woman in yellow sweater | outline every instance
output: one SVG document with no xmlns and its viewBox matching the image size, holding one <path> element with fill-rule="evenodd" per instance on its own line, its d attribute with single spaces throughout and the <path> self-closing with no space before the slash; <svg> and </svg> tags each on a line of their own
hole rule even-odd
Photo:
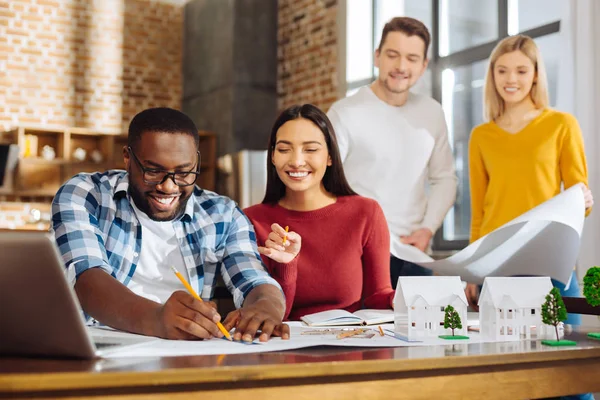
<svg viewBox="0 0 600 400">
<path fill-rule="evenodd" d="M 547 108 L 549 104 L 545 69 L 536 44 L 529 36 L 517 35 L 505 39 L 498 44 L 491 54 L 485 82 L 484 104 L 485 118 L 488 122 L 474 128 L 471 135 L 469 147 L 469 166 L 471 198 L 471 242 L 476 240 L 527 211 L 560 193 L 562 185 L 565 189 L 580 183 L 585 197 L 586 215 L 591 209 L 593 199 L 591 191 L 587 188 L 588 176 L 582 136 L 578 123 L 572 115 Z M 564 295 L 577 296 L 581 294 L 574 271 L 570 286 L 567 291 L 561 282 L 552 281 Z M 466 293 L 472 298 L 474 289 L 471 285 Z M 572 317 L 567 323 L 578 324 L 578 318 Z"/>
</svg>

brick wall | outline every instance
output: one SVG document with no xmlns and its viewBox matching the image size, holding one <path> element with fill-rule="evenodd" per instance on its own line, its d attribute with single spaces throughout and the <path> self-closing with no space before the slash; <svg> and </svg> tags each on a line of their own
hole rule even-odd
<svg viewBox="0 0 600 400">
<path fill-rule="evenodd" d="M 144 108 L 158 106 L 181 107 L 181 82 L 183 5 L 184 0 L 0 0 L 0 128 L 21 124 L 76 126 L 114 132 L 125 131 L 131 117 Z"/>
<path fill-rule="evenodd" d="M 278 31 L 278 107 L 280 111 L 295 103 L 312 103 L 326 111 L 337 98 L 337 23 L 336 19 L 337 7 L 337 0 L 279 0 Z"/>
</svg>

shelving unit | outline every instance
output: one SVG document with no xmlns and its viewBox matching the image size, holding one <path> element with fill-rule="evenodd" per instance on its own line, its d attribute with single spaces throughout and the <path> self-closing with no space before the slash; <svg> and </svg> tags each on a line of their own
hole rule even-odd
<svg viewBox="0 0 600 400">
<path fill-rule="evenodd" d="M 200 172 L 202 172 L 195 183 L 200 187 L 209 190 L 214 191 L 216 186 L 217 156 L 216 136 L 214 133 L 207 131 L 200 131 L 199 134 L 200 138 L 199 149 L 201 156 Z"/>
<path fill-rule="evenodd" d="M 71 127 L 18 126 L 0 133 L 0 143 L 18 144 L 19 148 L 19 161 L 13 177 L 13 186 L 11 190 L 0 193 L 0 201 L 35 201 L 50 202 L 59 187 L 72 176 L 81 172 L 104 171 L 108 169 L 124 169 L 123 148 L 127 142 L 127 135 L 96 132 L 88 129 Z M 199 149 L 201 153 L 201 173 L 196 182 L 200 187 L 214 191 L 216 170 L 216 137 L 214 133 L 201 130 Z M 55 157 L 52 161 L 41 157 L 43 146 L 51 146 L 55 152 Z M 79 160 L 73 155 L 77 148 L 85 150 L 85 160 Z M 97 162 L 93 161 L 91 155 L 95 150 L 101 153 L 101 161 Z"/>
</svg>

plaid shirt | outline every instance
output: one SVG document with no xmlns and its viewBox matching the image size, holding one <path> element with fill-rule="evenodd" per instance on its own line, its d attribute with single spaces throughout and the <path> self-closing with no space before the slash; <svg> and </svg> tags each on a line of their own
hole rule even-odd
<svg viewBox="0 0 600 400">
<path fill-rule="evenodd" d="M 52 203 L 52 230 L 68 272 L 75 279 L 87 269 L 100 267 L 126 286 L 135 272 L 141 250 L 142 238 L 142 227 L 132 208 L 128 192 L 128 175 L 125 171 L 112 170 L 104 173 L 80 174 L 72 178 L 61 187 Z M 241 307 L 246 295 L 255 287 L 262 284 L 271 284 L 280 287 L 268 274 L 257 251 L 256 237 L 253 227 L 232 199 L 196 187 L 193 194 L 188 200 L 185 211 L 181 217 L 172 222 L 179 241 L 191 284 L 204 300 L 212 298 L 216 284 L 217 270 L 221 272 L 224 282 L 233 296 L 236 307 Z"/>
</svg>

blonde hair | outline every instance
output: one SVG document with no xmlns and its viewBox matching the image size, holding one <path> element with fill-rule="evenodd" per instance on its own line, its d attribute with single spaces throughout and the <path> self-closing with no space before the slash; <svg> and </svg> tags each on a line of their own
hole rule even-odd
<svg viewBox="0 0 600 400">
<path fill-rule="evenodd" d="M 488 121 L 493 121 L 505 113 L 505 103 L 496 88 L 494 76 L 494 66 L 499 57 L 505 54 L 515 51 L 520 51 L 529 58 L 535 67 L 536 78 L 529 94 L 536 108 L 541 109 L 548 107 L 549 101 L 546 70 L 539 50 L 533 39 L 525 35 L 518 35 L 505 38 L 495 47 L 491 54 L 485 78 L 484 95 L 484 119 Z"/>
</svg>

